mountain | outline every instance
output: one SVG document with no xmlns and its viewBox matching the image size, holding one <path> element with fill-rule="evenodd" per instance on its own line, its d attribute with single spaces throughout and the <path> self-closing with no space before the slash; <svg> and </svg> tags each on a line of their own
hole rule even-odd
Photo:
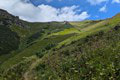
<svg viewBox="0 0 120 80">
<path fill-rule="evenodd" d="M 0 80 L 119 80 L 120 78 L 120 15 L 118 14 L 115 16 L 111 18 L 103 20 L 99 20 L 95 21 L 91 20 L 87 20 L 79 22 L 65 22 L 67 21 L 61 22 L 51 22 L 41 23 L 37 22 L 33 23 L 20 20 L 19 17 L 14 16 L 3 10 L 0 10 Z"/>
</svg>

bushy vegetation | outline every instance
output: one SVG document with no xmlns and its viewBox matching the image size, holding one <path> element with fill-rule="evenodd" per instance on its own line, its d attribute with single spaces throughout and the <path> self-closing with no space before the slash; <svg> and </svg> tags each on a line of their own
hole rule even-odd
<svg viewBox="0 0 120 80">
<path fill-rule="evenodd" d="M 12 79 L 17 80 L 23 80 L 24 78 L 24 76 L 23 76 L 25 73 L 29 68 L 28 68 L 32 63 L 33 62 L 37 59 L 34 57 L 29 57 L 31 58 L 27 58 L 27 59 L 22 61 L 18 64 L 13 66 L 4 72 L 1 73 L 1 77 L 5 80 L 14 80 Z"/>
<path fill-rule="evenodd" d="M 4 25 L 0 25 L 0 55 L 9 53 L 14 50 L 18 49 L 20 43 L 20 39 L 18 35 L 16 35 L 18 34 L 10 30 L 8 26 Z"/>
<path fill-rule="evenodd" d="M 42 31 L 40 32 L 38 32 L 34 34 L 28 38 L 27 43 L 28 44 L 32 42 L 40 37 L 41 37 L 44 32 Z"/>
<path fill-rule="evenodd" d="M 88 79 L 95 80 L 119 80 L 120 78 L 120 49 L 120 30 L 120 26 L 116 26 L 111 30 L 109 31 L 104 33 L 102 31 L 94 35 L 86 37 L 86 38 L 76 42 L 67 47 L 56 51 L 49 55 L 47 60 L 45 60 L 45 62 L 40 64 L 36 69 L 36 73 L 37 71 L 39 76 L 38 79 L 38 80 L 40 79 L 44 80 L 48 79 L 51 80 L 55 79 L 68 80 L 72 79 L 73 80 L 90 80 Z M 43 75 L 45 76 L 42 76 Z"/>
</svg>

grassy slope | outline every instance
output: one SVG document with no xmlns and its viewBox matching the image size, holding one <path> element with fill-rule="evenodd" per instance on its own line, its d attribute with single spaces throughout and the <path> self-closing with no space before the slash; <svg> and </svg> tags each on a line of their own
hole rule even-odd
<svg viewBox="0 0 120 80">
<path fill-rule="evenodd" d="M 76 80 L 80 80 L 78 79 L 85 80 L 89 80 L 87 79 L 96 80 L 119 80 L 120 78 L 120 37 L 120 20 L 119 16 L 111 19 L 105 21 L 105 22 L 96 23 L 94 26 L 86 28 L 86 31 L 93 31 L 92 35 L 88 33 L 86 38 L 81 38 L 77 39 L 77 41 L 61 48 L 61 49 L 56 50 L 45 56 L 36 68 L 37 69 L 32 71 L 35 73 L 34 76 L 38 78 L 35 80 L 48 80 L 46 79 L 53 80 L 53 79 L 60 80 L 71 80 L 69 79 Z M 119 29 L 114 28 L 117 24 L 119 27 Z M 106 22 L 107 21 L 107 24 L 102 24 Z M 95 34 L 94 32 L 93 30 L 95 30 Z M 86 34 L 86 32 L 83 33 Z M 97 28 L 97 33 L 96 31 Z M 96 24 L 96 28 L 95 26 Z"/>
<path fill-rule="evenodd" d="M 101 21 L 92 21 L 74 22 L 69 23 L 75 27 L 69 27 L 69 28 L 64 25 L 62 24 L 64 23 L 59 23 L 59 24 L 55 22 L 51 23 L 25 23 L 31 28 L 25 29 L 27 30 L 16 27 L 12 27 L 12 30 L 15 31 L 22 37 L 21 40 L 22 43 L 20 49 L 16 51 L 11 54 L 6 55 L 4 56 L 0 56 L 1 60 L 5 61 L 4 62 L 0 67 L 2 69 L 7 69 L 14 65 L 15 64 L 23 60 L 25 58 L 23 57 L 28 57 L 33 55 L 37 52 L 44 48 L 45 47 L 49 44 L 52 43 L 56 43 L 56 45 L 58 46 L 54 47 L 60 49 L 58 48 L 64 47 L 65 52 L 67 49 L 72 50 L 73 46 L 74 45 L 70 45 L 74 43 L 75 43 L 80 40 L 87 37 L 85 36 L 88 36 L 93 35 L 101 31 L 106 32 L 110 30 L 112 28 L 119 23 L 120 23 L 120 17 L 118 16 L 114 17 L 114 18 Z M 42 36 L 37 38 L 37 39 L 32 42 L 32 44 L 26 44 L 26 40 L 31 36 L 37 32 L 38 32 L 42 29 L 46 31 L 45 32 Z M 48 54 L 47 53 L 44 60 L 44 56 L 43 58 L 43 63 L 46 58 L 49 60 L 53 60 L 51 62 L 54 63 L 53 61 L 59 61 L 59 57 L 56 56 L 60 56 L 59 54 L 54 56 L 55 55 Z M 64 57 L 65 60 L 72 58 L 75 59 L 74 57 L 71 57 L 72 55 L 68 57 L 70 58 Z M 48 71 L 52 69 L 51 68 L 47 68 L 48 72 L 50 72 Z M 69 43 L 70 46 L 68 48 L 66 47 Z M 50 64 L 53 65 L 53 69 L 55 67 L 54 64 Z M 61 54 L 61 48 L 59 53 Z M 118 50 L 117 48 L 116 46 L 116 50 Z M 71 75 L 69 73 L 69 75 L 67 77 Z M 38 75 L 40 77 L 43 79 L 42 77 Z M 6 58 L 11 57 L 8 59 Z M 48 55 L 51 55 L 51 58 L 50 56 Z M 65 64 L 66 66 L 68 65 L 66 64 Z M 50 71 L 51 73 L 52 75 L 52 72 Z M 48 76 L 46 76 L 47 79 Z M 119 49 L 119 44 L 118 47 Z M 72 64 L 67 64 L 70 65 Z M 35 72 L 38 73 L 40 72 Z M 76 43 L 75 45 L 77 45 Z M 53 53 L 52 51 L 51 53 Z M 45 72 L 47 72 L 46 70 Z M 47 75 L 47 73 L 45 74 Z M 99 61 L 99 58 L 98 59 Z M 48 74 L 49 76 L 49 73 Z M 56 75 L 57 77 L 57 74 Z M 49 58 L 50 57 L 50 59 Z"/>
<path fill-rule="evenodd" d="M 49 34 L 53 32 L 55 32 L 63 30 L 72 26 L 66 27 L 64 24 L 60 23 L 52 22 L 54 23 L 26 23 L 28 26 L 28 28 L 22 28 L 18 26 L 12 25 L 11 27 L 12 31 L 17 32 L 17 33 L 21 38 L 21 43 L 19 49 L 15 51 L 11 52 L 11 54 L 7 54 L 2 56 L 0 56 L 0 60 L 3 62 L 0 67 L 2 69 L 6 69 L 19 62 L 25 58 L 23 57 L 28 57 L 33 55 L 37 52 L 44 48 L 45 47 L 49 44 L 52 43 L 56 43 L 56 44 L 68 38 L 69 37 L 70 37 L 75 34 L 70 33 L 72 34 L 68 34 L 59 36 L 54 36 L 47 39 L 46 37 L 44 40 L 44 36 L 45 37 Z M 30 43 L 28 45 L 27 42 L 29 40 L 29 36 L 30 37 L 36 33 L 41 31 L 43 28 L 44 32 L 41 36 L 37 36 L 39 37 Z"/>
<path fill-rule="evenodd" d="M 75 43 L 76 44 L 71 44 L 71 45 L 65 48 L 65 47 L 51 55 L 50 55 L 46 58 L 42 60 L 46 62 L 41 63 L 38 67 L 35 73 L 39 73 L 36 75 L 39 76 L 38 80 L 41 79 L 48 79 L 52 75 L 51 80 L 55 78 L 56 79 L 64 79 L 68 80 L 70 79 L 77 80 L 81 79 L 86 80 L 90 79 L 97 80 L 101 79 L 104 80 L 108 79 L 113 80 L 113 79 L 118 80 L 120 79 L 120 73 L 119 75 L 120 65 L 120 59 L 119 61 L 120 55 L 120 45 L 120 38 L 119 33 L 120 35 L 120 30 L 118 31 L 113 31 L 109 31 L 112 33 L 105 33 L 101 35 L 102 34 L 98 34 L 94 36 L 87 38 L 85 41 L 81 42 L 81 40 Z M 44 65 L 45 65 L 45 69 L 41 66 Z M 40 70 L 42 70 L 46 73 L 41 73 L 43 72 Z M 46 76 L 41 76 L 41 75 L 45 75 Z M 117 35 L 119 36 L 114 36 Z M 109 36 L 109 41 L 108 39 Z"/>
<path fill-rule="evenodd" d="M 115 17 L 114 18 L 101 21 L 92 21 L 94 22 L 90 21 L 83 21 L 83 23 L 81 21 L 81 23 L 76 22 L 75 24 L 75 22 L 71 22 L 71 25 L 75 26 L 76 30 L 77 29 L 79 28 L 80 32 L 79 31 L 79 35 L 72 36 L 72 37 L 67 39 L 60 43 L 57 47 L 60 48 L 62 46 L 67 45 L 78 40 L 82 38 L 84 38 L 89 35 L 92 35 L 100 31 L 108 31 L 109 30 L 120 22 L 120 20 L 119 16 Z M 83 24 L 84 24 L 85 27 L 83 29 Z M 87 22 L 86 26 L 84 23 L 86 23 Z"/>
</svg>

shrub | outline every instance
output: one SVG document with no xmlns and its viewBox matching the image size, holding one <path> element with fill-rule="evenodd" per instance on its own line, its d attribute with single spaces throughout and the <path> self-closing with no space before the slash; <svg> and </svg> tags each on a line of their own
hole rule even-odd
<svg viewBox="0 0 120 80">
<path fill-rule="evenodd" d="M 40 58 L 41 58 L 45 55 L 43 54 L 44 52 L 43 51 L 40 51 L 36 53 L 36 56 Z"/>
<path fill-rule="evenodd" d="M 116 25 L 114 28 L 114 30 L 116 30 L 120 29 L 120 25 Z"/>
<path fill-rule="evenodd" d="M 52 44 L 48 44 L 45 48 L 47 50 L 49 50 L 55 46 L 55 44 L 51 43 Z"/>
<path fill-rule="evenodd" d="M 39 31 L 41 32 L 38 32 L 34 34 L 28 38 L 27 43 L 28 44 L 32 42 L 42 36 L 42 33 L 44 33 L 44 31 Z"/>
<path fill-rule="evenodd" d="M 6 54 L 10 52 L 19 48 L 20 41 L 20 37 L 17 35 L 18 34 L 14 32 L 9 29 L 9 27 L 4 25 L 5 26 L 1 26 L 0 24 L 0 56 L 2 54 Z"/>
</svg>

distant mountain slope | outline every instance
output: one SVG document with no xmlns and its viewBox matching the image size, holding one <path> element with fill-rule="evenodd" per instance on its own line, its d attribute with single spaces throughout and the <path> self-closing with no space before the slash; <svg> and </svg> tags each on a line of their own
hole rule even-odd
<svg viewBox="0 0 120 80">
<path fill-rule="evenodd" d="M 5 11 L 4 10 L 0 10 L 0 55 L 9 53 L 9 52 L 14 50 L 18 48 L 20 43 L 20 39 L 18 35 L 16 34 L 18 33 L 13 32 L 10 28 L 10 26 L 13 24 L 17 24 L 15 23 L 17 19 L 17 18 L 9 14 Z"/>
<path fill-rule="evenodd" d="M 0 52 L 1 56 L 0 54 L 0 80 L 54 80 L 90 80 L 119 80 L 120 78 L 120 16 L 118 13 L 117 15 L 113 17 L 108 19 L 95 21 L 89 20 L 78 22 L 55 22 L 37 23 L 39 22 L 32 23 L 20 20 L 18 17 L 15 17 L 3 10 L 0 10 Z"/>
<path fill-rule="evenodd" d="M 63 23 L 58 22 L 40 23 L 31 23 L 24 21 L 20 20 L 19 18 L 14 16 L 3 10 L 0 10 L 0 40 L 1 38 L 0 44 L 0 54 L 4 54 L 2 55 L 0 55 L 0 64 L 3 64 L 4 68 L 8 68 L 13 64 L 15 64 L 21 61 L 23 57 L 27 57 L 32 55 L 39 51 L 41 47 L 46 46 L 49 42 L 50 41 L 46 39 L 46 40 L 44 41 L 43 39 L 48 35 L 54 32 L 56 32 L 61 31 L 65 29 L 70 28 L 73 26 L 71 25 L 63 22 Z M 57 38 L 61 38 L 61 39 L 56 39 L 57 42 L 62 41 L 62 39 L 61 37 L 63 36 L 58 36 Z M 73 35 L 71 34 L 72 35 L 67 35 L 63 37 L 63 40 Z M 37 43 L 45 43 L 45 44 L 41 45 Z M 49 39 L 54 39 L 56 38 L 55 37 L 51 38 Z M 38 48 L 36 50 L 36 47 L 40 47 Z M 48 43 L 44 42 L 46 41 Z M 54 43 L 54 40 L 53 41 Z M 33 50 L 35 51 L 32 51 Z"/>
</svg>

